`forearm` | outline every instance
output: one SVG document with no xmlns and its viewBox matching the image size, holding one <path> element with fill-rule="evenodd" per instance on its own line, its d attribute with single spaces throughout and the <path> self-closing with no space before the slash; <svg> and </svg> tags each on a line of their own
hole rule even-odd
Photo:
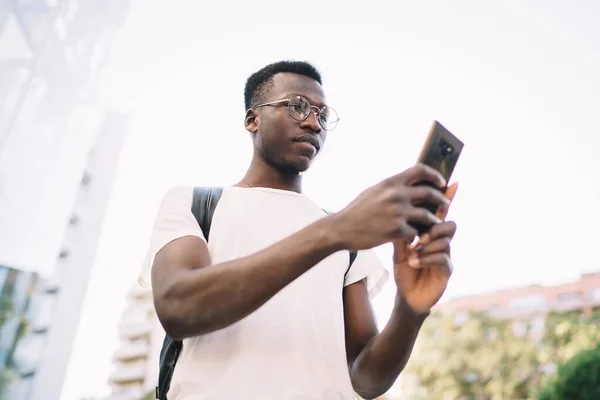
<svg viewBox="0 0 600 400">
<path fill-rule="evenodd" d="M 333 253 L 342 249 L 340 242 L 336 237 L 331 217 L 327 217 L 283 240 L 261 251 L 246 257 L 189 271 L 167 290 L 164 297 L 168 303 L 169 317 L 167 323 L 171 329 L 171 334 L 179 339 L 208 333 L 228 326 L 251 314 L 282 289 L 322 260 Z"/>
<path fill-rule="evenodd" d="M 365 398 L 374 398 L 386 392 L 393 384 L 407 363 L 415 343 L 419 330 L 427 315 L 416 315 L 403 301 L 401 296 L 397 293 L 394 309 L 387 324 L 382 332 L 372 338 L 360 353 L 350 367 L 350 373 L 353 386 L 357 393 Z"/>
</svg>

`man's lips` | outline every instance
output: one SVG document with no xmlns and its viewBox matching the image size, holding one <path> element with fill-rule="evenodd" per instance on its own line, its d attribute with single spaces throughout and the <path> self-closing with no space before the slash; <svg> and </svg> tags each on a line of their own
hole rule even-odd
<svg viewBox="0 0 600 400">
<path fill-rule="evenodd" d="M 303 142 L 308 143 L 315 147 L 316 151 L 320 149 L 320 142 L 316 136 L 312 135 L 304 135 L 300 137 L 293 140 L 296 142 Z"/>
</svg>

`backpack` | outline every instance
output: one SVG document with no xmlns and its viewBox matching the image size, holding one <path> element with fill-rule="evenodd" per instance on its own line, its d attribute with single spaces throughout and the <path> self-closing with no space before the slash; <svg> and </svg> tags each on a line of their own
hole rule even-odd
<svg viewBox="0 0 600 400">
<path fill-rule="evenodd" d="M 208 242 L 210 229 L 213 215 L 223 190 L 222 188 L 198 187 L 194 188 L 191 210 L 199 225 L 207 242 Z M 182 341 L 177 341 L 165 334 L 159 360 L 159 386 L 156 387 L 156 398 L 160 400 L 167 400 L 166 396 L 169 390 L 171 381 L 177 360 L 182 347 Z M 350 262 L 345 274 L 347 274 L 357 255 L 357 251 L 350 251 Z M 330 213 L 324 210 L 328 214 Z"/>
</svg>

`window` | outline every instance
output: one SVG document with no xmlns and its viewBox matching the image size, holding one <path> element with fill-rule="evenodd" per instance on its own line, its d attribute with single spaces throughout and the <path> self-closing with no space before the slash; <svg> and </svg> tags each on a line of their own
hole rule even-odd
<svg viewBox="0 0 600 400">
<path fill-rule="evenodd" d="M 514 298 L 516 299 L 511 300 L 510 305 L 512 309 L 544 309 L 548 306 L 545 297 L 542 295 L 528 295 L 530 296 L 525 296 Z"/>
<path fill-rule="evenodd" d="M 15 396 L 12 398 L 19 398 L 24 399 L 29 397 L 32 391 L 33 386 L 34 382 L 34 376 L 35 372 L 34 368 L 29 370 L 25 371 L 20 374 L 20 379 L 17 379 L 14 385 L 15 385 L 12 394 Z"/>
<path fill-rule="evenodd" d="M 580 294 L 575 292 L 571 293 L 564 293 L 557 296 L 556 301 L 559 302 L 569 302 L 575 300 L 580 300 L 581 298 Z"/>
<path fill-rule="evenodd" d="M 54 315 L 53 313 L 56 302 L 56 297 L 52 295 L 43 295 L 38 298 L 37 309 L 37 315 L 33 316 L 33 330 L 40 331 L 37 333 L 42 333 L 42 331 L 50 325 L 53 319 Z"/>
<path fill-rule="evenodd" d="M 21 340 L 15 350 L 14 359 L 17 360 L 19 370 L 22 372 L 35 369 L 35 366 L 38 365 L 47 339 L 41 335 L 28 335 Z"/>
<path fill-rule="evenodd" d="M 591 301 L 599 301 L 600 303 L 600 287 L 598 287 L 591 290 L 590 291 L 588 296 Z"/>
<path fill-rule="evenodd" d="M 555 304 L 557 309 L 563 310 L 574 309 L 583 306 L 582 297 L 579 292 L 569 292 L 560 294 L 556 297 Z"/>
</svg>

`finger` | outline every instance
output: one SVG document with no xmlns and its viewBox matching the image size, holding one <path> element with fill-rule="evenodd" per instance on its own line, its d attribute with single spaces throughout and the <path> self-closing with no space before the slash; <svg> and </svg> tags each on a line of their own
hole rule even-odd
<svg viewBox="0 0 600 400">
<path fill-rule="evenodd" d="M 431 227 L 430 231 L 420 236 L 418 242 L 410 244 L 409 250 L 417 251 L 421 249 L 425 245 L 433 240 L 443 237 L 448 237 L 452 239 L 456 232 L 457 227 L 455 222 L 451 221 L 442 221 L 442 222 Z"/>
<path fill-rule="evenodd" d="M 421 163 L 414 166 L 391 178 L 393 182 L 409 186 L 414 185 L 415 183 L 424 181 L 429 182 L 438 187 L 443 188 L 446 186 L 446 182 L 440 172 L 431 167 Z"/>
<path fill-rule="evenodd" d="M 392 241 L 393 247 L 393 259 L 394 265 L 405 262 L 409 253 L 409 247 L 403 239 L 400 239 Z"/>
<path fill-rule="evenodd" d="M 451 244 L 451 237 L 443 237 L 438 239 L 434 240 L 427 244 L 421 246 L 415 250 L 418 254 L 419 258 L 429 254 L 440 253 L 450 254 L 451 247 L 450 242 Z"/>
<path fill-rule="evenodd" d="M 444 272 L 445 275 L 450 276 L 453 271 L 453 266 L 449 255 L 444 253 L 436 253 L 434 254 L 427 255 L 419 258 L 420 262 L 421 268 L 435 268 Z"/>
<path fill-rule="evenodd" d="M 444 221 L 444 222 L 434 225 L 428 233 L 428 241 L 432 241 L 443 237 L 447 237 L 452 239 L 456 233 L 457 227 L 456 223 L 452 221 Z"/>
<path fill-rule="evenodd" d="M 442 253 L 433 253 L 435 254 L 430 254 L 420 257 L 414 254 L 409 255 L 407 261 L 409 266 L 416 269 L 433 268 L 438 269 L 442 271 L 448 276 L 452 275 L 453 270 L 453 266 L 451 261 L 449 255 Z"/>
<path fill-rule="evenodd" d="M 448 200 L 447 204 L 443 205 L 440 206 L 436 215 L 439 218 L 443 220 L 445 219 L 448 213 L 450 205 L 454 198 L 458 189 L 458 182 L 455 182 L 448 187 L 444 195 L 447 200 Z"/>
<path fill-rule="evenodd" d="M 411 243 L 415 242 L 415 239 L 418 233 L 417 230 L 404 221 L 400 221 L 397 226 L 397 229 L 393 237 L 397 238 L 396 242 L 400 246 L 407 246 L 406 243 Z"/>
<path fill-rule="evenodd" d="M 449 207 L 450 201 L 442 192 L 437 189 L 426 186 L 416 186 L 408 189 L 408 196 L 412 204 L 431 203 L 439 207 Z"/>
<path fill-rule="evenodd" d="M 445 193 L 446 198 L 450 201 L 448 202 L 452 202 L 455 196 L 459 186 L 459 184 L 458 182 L 454 182 L 449 186 L 448 187 Z"/>
<path fill-rule="evenodd" d="M 431 212 L 423 207 L 419 207 L 409 206 L 406 211 L 406 221 L 411 225 L 420 225 L 424 226 L 428 228 L 443 222 L 438 218 Z"/>
</svg>

